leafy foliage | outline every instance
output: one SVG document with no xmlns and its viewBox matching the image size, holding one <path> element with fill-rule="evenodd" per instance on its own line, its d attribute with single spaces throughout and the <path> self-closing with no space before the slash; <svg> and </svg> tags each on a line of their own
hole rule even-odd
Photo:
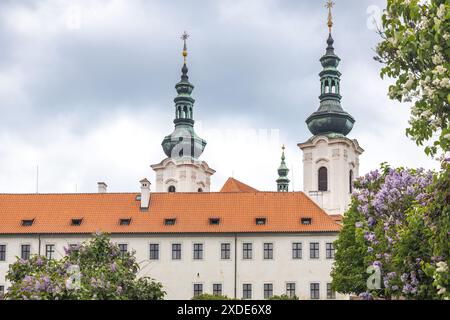
<svg viewBox="0 0 450 320">
<path fill-rule="evenodd" d="M 410 126 L 407 130 L 407 135 L 414 139 L 420 147 L 430 141 L 432 143 L 425 148 L 426 153 L 433 156 L 442 153 L 447 153 L 450 149 L 450 0 L 431 0 L 427 1 L 411 0 L 388 0 L 386 9 L 382 18 L 382 31 L 380 31 L 383 41 L 378 45 L 377 50 L 378 55 L 375 59 L 385 64 L 381 72 L 382 77 L 387 76 L 395 79 L 396 83 L 389 88 L 389 97 L 395 100 L 414 103 L 410 122 Z"/>
<path fill-rule="evenodd" d="M 122 254 L 117 245 L 111 243 L 108 234 L 95 234 L 93 238 L 75 247 L 67 248 L 65 257 L 59 260 L 50 260 L 40 256 L 33 256 L 27 261 L 20 259 L 11 265 L 6 278 L 12 283 L 6 295 L 6 299 L 47 300 L 158 300 L 163 298 L 165 294 L 160 283 L 155 282 L 148 278 L 138 278 L 139 266 L 135 259 L 135 252 Z"/>
</svg>

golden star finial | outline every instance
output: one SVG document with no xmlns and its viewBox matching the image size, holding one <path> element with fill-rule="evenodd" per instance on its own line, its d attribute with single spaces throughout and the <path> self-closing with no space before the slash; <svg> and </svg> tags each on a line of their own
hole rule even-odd
<svg viewBox="0 0 450 320">
<path fill-rule="evenodd" d="M 333 8 L 335 4 L 332 0 L 328 0 L 325 6 L 328 10 L 328 23 L 329 33 L 331 34 L 332 29 L 333 25 L 332 8 Z"/>
<path fill-rule="evenodd" d="M 186 59 L 188 55 L 187 48 L 187 40 L 190 36 L 185 30 L 184 32 L 181 37 L 181 38 L 183 41 L 184 42 L 183 53 L 182 53 L 184 61 L 184 64 L 186 64 Z"/>
</svg>

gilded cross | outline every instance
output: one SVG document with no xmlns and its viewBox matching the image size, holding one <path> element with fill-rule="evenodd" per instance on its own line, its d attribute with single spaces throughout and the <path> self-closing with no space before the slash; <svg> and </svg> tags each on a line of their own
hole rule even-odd
<svg viewBox="0 0 450 320">
<path fill-rule="evenodd" d="M 188 54 L 187 49 L 187 40 L 190 36 L 185 30 L 181 37 L 182 41 L 183 39 L 184 44 L 183 51 L 184 62 L 186 65 L 186 59 Z"/>
<path fill-rule="evenodd" d="M 333 26 L 332 11 L 332 7 L 333 8 L 335 4 L 332 0 L 328 0 L 325 6 L 328 10 L 328 26 L 330 34 Z"/>
</svg>

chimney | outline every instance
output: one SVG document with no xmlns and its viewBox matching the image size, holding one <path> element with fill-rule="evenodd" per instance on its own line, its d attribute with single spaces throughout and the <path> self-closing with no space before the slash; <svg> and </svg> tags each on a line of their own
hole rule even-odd
<svg viewBox="0 0 450 320">
<path fill-rule="evenodd" d="M 98 182 L 98 193 L 107 193 L 107 184 L 104 182 Z"/>
<path fill-rule="evenodd" d="M 149 182 L 147 178 L 144 179 L 140 181 L 141 185 L 141 209 L 147 209 L 149 208 L 150 198 L 150 187 L 151 183 Z"/>
</svg>

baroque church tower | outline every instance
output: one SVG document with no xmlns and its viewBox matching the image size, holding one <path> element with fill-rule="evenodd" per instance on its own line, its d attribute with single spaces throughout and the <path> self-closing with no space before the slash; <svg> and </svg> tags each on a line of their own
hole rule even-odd
<svg viewBox="0 0 450 320">
<path fill-rule="evenodd" d="M 320 61 L 323 67 L 320 77 L 321 86 L 320 105 L 319 109 L 306 120 L 309 130 L 313 135 L 308 141 L 298 144 L 303 153 L 303 191 L 308 195 L 329 214 L 343 214 L 349 206 L 353 180 L 359 176 L 359 157 L 364 151 L 359 145 L 357 140 L 352 140 L 346 137 L 351 131 L 355 122 L 354 118 L 341 107 L 341 91 L 340 80 L 341 74 L 337 68 L 341 60 L 334 52 L 334 41 L 331 33 L 333 24 L 331 10 L 334 3 L 330 1 L 326 4 L 329 10 L 328 19 L 329 34 L 325 56 L 321 57 Z"/>
<path fill-rule="evenodd" d="M 151 166 L 156 174 L 156 192 L 210 192 L 210 178 L 215 172 L 206 162 L 199 159 L 206 146 L 207 142 L 198 136 L 194 130 L 194 106 L 195 100 L 190 96 L 195 86 L 190 83 L 188 75 L 187 60 L 188 55 L 186 42 L 189 36 L 186 31 L 181 38 L 184 42 L 183 55 L 184 63 L 182 69 L 181 81 L 175 85 L 178 95 L 174 100 L 175 104 L 175 120 L 174 118 L 175 129 L 173 133 L 165 137 L 162 143 L 163 150 L 167 157 L 160 163 Z"/>
</svg>

